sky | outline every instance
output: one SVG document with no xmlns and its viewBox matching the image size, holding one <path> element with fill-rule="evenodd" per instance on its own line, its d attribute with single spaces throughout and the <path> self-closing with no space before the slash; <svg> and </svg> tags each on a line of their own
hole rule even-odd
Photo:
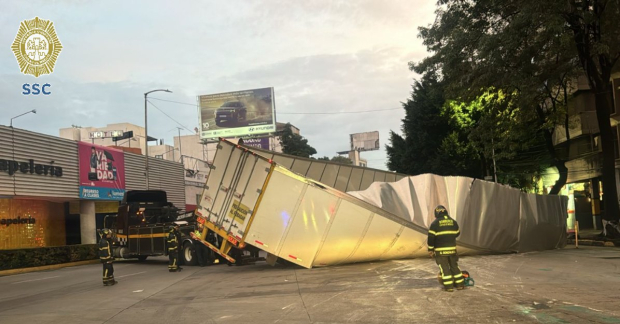
<svg viewBox="0 0 620 324">
<path fill-rule="evenodd" d="M 407 68 L 410 61 L 419 61 L 428 55 L 418 35 L 418 26 L 428 26 L 434 19 L 435 0 L 389 0 L 298 1 L 282 0 L 244 1 L 57 1 L 2 1 L 0 14 L 0 124 L 9 125 L 10 118 L 32 109 L 37 109 L 37 115 L 29 114 L 14 120 L 14 127 L 59 136 L 59 129 L 74 125 L 99 127 L 124 122 L 144 126 L 144 92 L 165 87 L 174 93 L 151 93 L 153 107 L 149 105 L 149 134 L 170 144 L 178 132 L 176 127 L 186 127 L 181 134 L 189 134 L 199 124 L 197 108 L 158 99 L 194 104 L 198 95 L 268 87 L 274 87 L 277 121 L 292 123 L 318 152 L 314 157 L 331 156 L 349 149 L 349 134 L 379 130 L 381 150 L 361 153 L 372 168 L 387 169 L 385 147 L 391 130 L 399 133 L 404 112 L 401 105 L 410 97 L 413 80 L 419 76 Z M 52 21 L 63 47 L 52 74 L 37 77 L 22 74 L 11 48 L 21 21 L 36 17 Z M 23 83 L 49 83 L 52 94 L 46 96 L 22 95 Z M 342 113 L 368 110 L 387 110 L 367 113 Z"/>
</svg>

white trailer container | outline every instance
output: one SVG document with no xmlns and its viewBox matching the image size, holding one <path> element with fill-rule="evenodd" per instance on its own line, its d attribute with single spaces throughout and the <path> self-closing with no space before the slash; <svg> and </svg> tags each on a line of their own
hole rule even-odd
<svg viewBox="0 0 620 324">
<path fill-rule="evenodd" d="M 530 197 L 522 193 L 500 188 L 488 182 L 480 187 L 468 185 L 467 178 L 430 178 L 423 176 L 408 178 L 390 176 L 388 171 L 344 169 L 349 179 L 341 178 L 341 166 L 329 164 L 321 166 L 313 161 L 280 155 L 265 157 L 262 153 L 221 139 L 196 213 L 199 221 L 207 227 L 197 239 L 233 263 L 237 262 L 230 250 L 252 247 L 268 252 L 268 262 L 273 263 L 280 258 L 307 268 L 357 262 L 419 257 L 427 254 L 426 242 L 429 211 L 444 200 L 448 206 L 460 206 L 468 210 L 466 220 L 472 225 L 462 224 L 469 231 L 459 243 L 459 254 L 510 252 L 514 246 L 530 246 L 534 249 L 541 248 L 540 244 L 526 244 L 532 233 L 539 238 L 549 232 L 553 237 L 543 249 L 562 246 L 562 216 L 566 214 L 556 196 L 547 199 L 542 196 Z M 331 185 L 357 190 L 370 189 L 351 195 L 309 178 L 327 177 Z M 208 229 L 222 237 L 221 244 L 217 246 L 204 241 Z M 496 202 L 483 201 L 487 191 L 498 192 Z M 505 207 L 505 201 L 515 202 L 511 213 L 495 212 Z M 548 208 L 533 208 L 531 201 L 543 199 Z M 298 174 L 273 161 L 278 159 Z M 486 214 L 476 214 L 479 206 L 484 207 Z M 371 185 L 375 179 L 389 182 Z M 494 233 L 503 233 L 501 242 Z M 545 217 L 538 217 L 537 213 L 545 213 Z M 501 249 L 497 248 L 498 242 L 503 244 Z M 503 216 L 511 219 L 502 222 Z M 353 176 L 357 180 L 351 185 Z"/>
</svg>

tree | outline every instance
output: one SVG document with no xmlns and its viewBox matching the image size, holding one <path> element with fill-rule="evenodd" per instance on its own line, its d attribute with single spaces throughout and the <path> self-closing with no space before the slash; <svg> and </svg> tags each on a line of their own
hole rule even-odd
<svg viewBox="0 0 620 324">
<path fill-rule="evenodd" d="M 549 139 L 560 118 L 554 114 L 563 111 L 549 102 L 560 89 L 570 89 L 569 81 L 580 71 L 586 74 L 595 97 L 595 103 L 603 151 L 603 185 L 605 194 L 616 198 L 613 140 L 609 116 L 611 104 L 609 92 L 609 81 L 612 71 L 620 56 L 620 29 L 616 28 L 620 17 L 620 2 L 601 0 L 570 0 L 566 1 L 512 0 L 503 1 L 479 0 L 440 0 L 437 21 L 429 28 L 421 28 L 420 34 L 433 55 L 418 64 L 412 64 L 412 68 L 421 73 L 441 74 L 448 81 L 449 90 L 462 95 L 476 95 L 486 87 L 495 86 L 509 93 L 514 89 L 539 117 L 539 128 L 545 136 L 550 154 L 561 175 L 559 182 L 566 181 L 565 159 L 555 154 Z M 605 199 L 606 220 L 617 219 L 620 215 L 617 199 Z M 565 104 L 568 97 L 567 90 L 563 92 L 556 102 Z M 564 125 L 568 122 L 565 116 Z"/>
<path fill-rule="evenodd" d="M 444 95 L 444 85 L 432 74 L 425 74 L 421 80 L 414 81 L 412 96 L 403 106 L 405 110 L 405 117 L 402 121 L 402 136 L 392 131 L 390 135 L 390 144 L 386 146 L 388 158 L 387 166 L 392 171 L 413 175 L 425 173 L 432 173 L 440 175 L 461 175 L 481 178 L 482 174 L 480 164 L 479 155 L 471 150 L 471 147 L 467 145 L 467 136 L 451 126 L 449 116 L 445 115 L 443 108 L 446 101 Z"/>
<path fill-rule="evenodd" d="M 353 161 L 347 157 L 341 156 L 335 156 L 330 159 L 329 157 L 325 156 L 317 159 L 319 160 L 330 161 L 342 164 L 353 164 Z"/>
<path fill-rule="evenodd" d="M 308 144 L 308 140 L 302 136 L 298 134 L 292 133 L 292 125 L 289 123 L 287 123 L 280 135 L 280 141 L 283 149 L 283 153 L 296 156 L 308 158 L 312 155 L 318 153 L 313 147 Z"/>
</svg>

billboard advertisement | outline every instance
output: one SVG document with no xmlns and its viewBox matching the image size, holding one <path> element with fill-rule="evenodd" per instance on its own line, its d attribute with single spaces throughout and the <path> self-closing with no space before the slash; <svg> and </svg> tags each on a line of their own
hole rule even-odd
<svg viewBox="0 0 620 324">
<path fill-rule="evenodd" d="M 350 135 L 351 150 L 362 151 L 371 151 L 380 149 L 379 138 L 379 131 L 374 131 L 372 132 L 367 132 L 363 133 L 351 134 Z"/>
<path fill-rule="evenodd" d="M 268 137 L 264 138 L 246 138 L 242 139 L 242 144 L 249 147 L 254 147 L 259 148 L 265 150 L 269 150 L 270 148 L 270 139 L 271 138 Z"/>
<path fill-rule="evenodd" d="M 99 145 L 95 145 L 83 142 L 78 142 L 79 174 L 79 182 L 80 198 L 98 200 L 122 200 L 125 190 L 124 152 Z"/>
<path fill-rule="evenodd" d="M 275 109 L 273 88 L 262 88 L 249 90 L 198 96 L 199 115 L 200 123 L 200 135 L 201 139 L 216 139 L 220 137 L 238 137 L 250 135 L 272 133 L 276 131 Z"/>
</svg>

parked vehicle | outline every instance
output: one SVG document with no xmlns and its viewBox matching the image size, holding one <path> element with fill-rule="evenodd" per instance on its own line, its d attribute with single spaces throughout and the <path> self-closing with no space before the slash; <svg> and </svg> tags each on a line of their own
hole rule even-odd
<svg viewBox="0 0 620 324">
<path fill-rule="evenodd" d="M 217 127 L 226 124 L 230 124 L 235 125 L 242 121 L 247 121 L 247 109 L 244 104 L 239 101 L 230 101 L 225 103 L 215 111 L 215 120 Z"/>
</svg>

